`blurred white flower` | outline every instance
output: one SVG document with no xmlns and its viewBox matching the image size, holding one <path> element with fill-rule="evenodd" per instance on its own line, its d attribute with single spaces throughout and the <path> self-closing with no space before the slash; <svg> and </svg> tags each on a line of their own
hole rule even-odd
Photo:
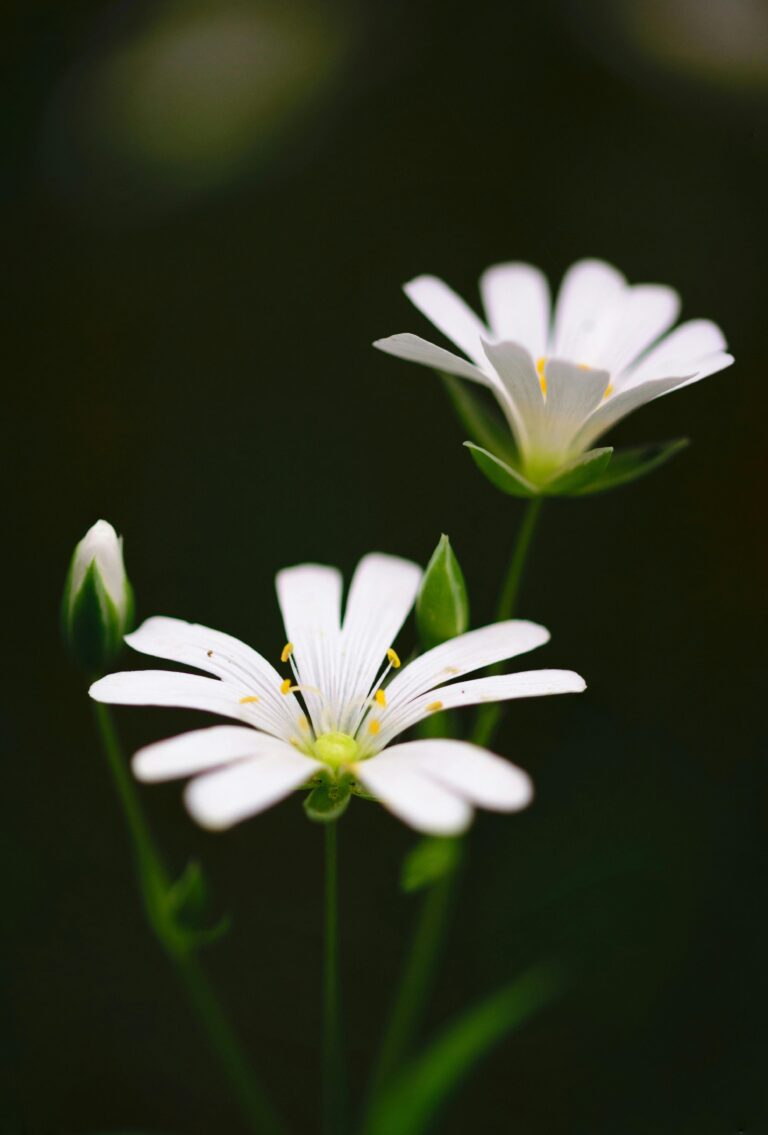
<svg viewBox="0 0 768 1135">
<path fill-rule="evenodd" d="M 507 761 L 477 746 L 454 740 L 433 739 L 391 744 L 407 728 L 442 709 L 515 698 L 584 690 L 584 680 L 571 671 L 542 670 L 463 681 L 463 676 L 533 649 L 549 639 L 546 629 L 517 619 L 471 631 L 434 648 L 403 667 L 391 645 L 414 603 L 422 572 L 413 562 L 371 553 L 360 562 L 352 581 L 342 621 L 342 575 L 333 567 L 305 564 L 278 573 L 277 590 L 288 639 L 281 661 L 291 665 L 292 677 L 284 678 L 256 651 L 228 635 L 168 617 L 151 618 L 125 640 L 136 650 L 205 671 L 213 677 L 166 671 L 127 672 L 107 676 L 90 687 L 94 699 L 110 703 L 195 708 L 229 717 L 243 724 L 213 726 L 151 745 L 137 753 L 132 767 L 140 780 L 156 781 L 202 774 L 187 788 L 186 801 L 192 816 L 209 829 L 222 829 L 265 809 L 301 786 L 343 785 L 353 793 L 371 794 L 406 823 L 423 832 L 449 835 L 467 828 L 475 806 L 513 812 L 528 804 L 533 792 L 528 775 Z"/>
<path fill-rule="evenodd" d="M 547 280 L 537 267 L 517 262 L 492 266 L 481 276 L 480 287 L 486 314 L 486 323 L 438 277 L 420 276 L 403 287 L 410 301 L 466 355 L 466 359 L 410 333 L 377 340 L 374 346 L 390 354 L 477 382 L 493 391 L 513 434 L 523 474 L 534 484 L 546 481 L 553 473 L 585 451 L 616 422 L 644 403 L 719 371 L 733 362 L 720 329 L 710 320 L 690 320 L 667 334 L 677 318 L 680 302 L 676 291 L 663 285 L 629 285 L 621 272 L 603 261 L 588 259 L 575 263 L 566 274 L 552 314 Z"/>
</svg>

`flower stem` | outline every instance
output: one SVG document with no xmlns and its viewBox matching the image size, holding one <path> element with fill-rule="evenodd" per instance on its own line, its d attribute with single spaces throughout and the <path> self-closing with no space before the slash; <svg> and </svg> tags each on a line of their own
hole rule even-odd
<svg viewBox="0 0 768 1135">
<path fill-rule="evenodd" d="M 371 1102 L 380 1094 L 409 1053 L 431 991 L 452 902 L 454 887 L 452 874 L 442 878 L 429 888 L 424 897 L 406 966 L 385 1033 L 371 1083 L 369 1095 Z"/>
<path fill-rule="evenodd" d="M 460 871 L 454 870 L 431 887 L 424 898 L 414 937 L 386 1030 L 371 1087 L 370 1102 L 380 1093 L 408 1055 L 419 1029 L 441 952 Z M 514 612 L 525 567 L 542 503 L 542 497 L 530 499 L 522 521 L 509 563 L 496 609 L 496 622 L 510 618 Z M 501 706 L 494 704 L 482 708 L 470 739 L 477 744 L 489 744 L 501 719 Z"/>
<path fill-rule="evenodd" d="M 324 974 L 323 1117 L 323 1135 L 340 1135 L 344 1125 L 344 1076 L 341 1041 L 339 957 L 338 910 L 338 825 L 335 820 L 325 824 L 324 842 L 325 854 L 325 919 Z"/>
<path fill-rule="evenodd" d="M 134 852 L 138 877 L 146 914 L 151 928 L 175 969 L 185 991 L 250 1129 L 260 1135 L 283 1135 L 285 1128 L 255 1078 L 238 1040 L 189 940 L 178 928 L 166 900 L 171 880 L 153 839 L 125 761 L 109 707 L 104 703 L 92 702 L 95 722 L 124 813 Z"/>
<path fill-rule="evenodd" d="M 529 501 L 511 556 L 497 606 L 495 617 L 496 622 L 511 618 L 514 614 L 525 567 L 543 501 L 543 497 L 535 497 Z M 491 742 L 503 714 L 505 703 L 496 702 L 485 706 L 479 712 L 471 738 L 474 743 L 485 746 Z"/>
</svg>

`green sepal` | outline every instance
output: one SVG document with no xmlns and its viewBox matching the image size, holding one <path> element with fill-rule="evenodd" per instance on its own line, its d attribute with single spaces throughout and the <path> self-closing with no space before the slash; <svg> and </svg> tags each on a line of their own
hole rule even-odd
<svg viewBox="0 0 768 1135">
<path fill-rule="evenodd" d="M 118 612 L 103 583 L 97 564 L 94 560 L 89 566 L 76 595 L 72 594 L 72 566 L 68 575 L 62 600 L 61 617 L 62 632 L 65 643 L 77 664 L 88 673 L 102 673 L 116 658 L 122 646 L 123 625 Z"/>
<path fill-rule="evenodd" d="M 657 443 L 615 451 L 609 464 L 598 478 L 576 491 L 574 495 L 585 495 L 602 492 L 628 484 L 654 471 L 688 446 L 690 439 L 680 438 L 669 442 Z"/>
<path fill-rule="evenodd" d="M 349 777 L 345 776 L 337 780 L 327 776 L 316 786 L 304 800 L 304 809 L 309 819 L 316 822 L 326 823 L 334 821 L 342 816 L 349 804 L 352 789 Z"/>
<path fill-rule="evenodd" d="M 176 937 L 181 939 L 188 945 L 198 947 L 216 942 L 227 933 L 231 925 L 231 918 L 227 914 L 214 923 L 210 923 L 212 902 L 210 888 L 198 860 L 190 860 L 181 875 L 166 890 L 164 900 L 166 911 Z"/>
<path fill-rule="evenodd" d="M 465 632 L 469 623 L 469 606 L 465 579 L 447 535 L 443 534 L 426 568 L 416 602 L 416 613 L 417 627 L 422 647 L 427 650 Z"/>
<path fill-rule="evenodd" d="M 482 397 L 473 391 L 470 384 L 465 380 L 440 372 L 445 387 L 453 406 L 460 421 L 473 441 L 493 453 L 497 453 L 506 461 L 516 465 L 518 456 L 513 436 L 508 425 L 492 407 L 486 406 Z"/>
<path fill-rule="evenodd" d="M 469 451 L 477 467 L 492 484 L 506 494 L 516 497 L 530 498 L 541 495 L 541 490 L 527 479 L 519 472 L 500 458 L 469 441 L 465 441 L 464 445 Z"/>
<path fill-rule="evenodd" d="M 548 496 L 570 496 L 583 492 L 604 473 L 611 460 L 613 452 L 611 446 L 587 451 L 560 468 L 555 475 L 542 486 L 542 493 Z"/>
<path fill-rule="evenodd" d="M 425 837 L 407 854 L 402 864 L 400 884 L 402 890 L 407 893 L 413 893 L 431 886 L 455 872 L 459 865 L 462 853 L 462 841 L 455 837 Z"/>
</svg>

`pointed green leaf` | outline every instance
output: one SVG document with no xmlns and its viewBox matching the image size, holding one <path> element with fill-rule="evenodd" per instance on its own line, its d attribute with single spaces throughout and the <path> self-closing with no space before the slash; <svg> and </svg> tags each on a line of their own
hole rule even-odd
<svg viewBox="0 0 768 1135">
<path fill-rule="evenodd" d="M 690 444 L 688 438 L 681 438 L 670 442 L 652 444 L 615 451 L 609 465 L 599 478 L 577 491 L 576 495 L 584 495 L 606 491 L 634 481 L 657 469 Z"/>
<path fill-rule="evenodd" d="M 305 812 L 311 820 L 324 823 L 335 821 L 344 813 L 350 801 L 351 789 L 349 778 L 338 780 L 326 778 L 311 791 L 304 801 Z"/>
<path fill-rule="evenodd" d="M 419 635 L 423 649 L 429 649 L 461 634 L 467 629 L 469 621 L 469 609 L 465 579 L 447 535 L 443 534 L 430 560 L 423 577 L 416 603 L 416 616 Z"/>
<path fill-rule="evenodd" d="M 516 449 L 513 436 L 508 426 L 499 413 L 487 405 L 481 394 L 474 391 L 470 382 L 441 372 L 444 385 L 458 417 L 472 440 L 492 452 L 500 454 L 506 461 L 516 461 Z"/>
<path fill-rule="evenodd" d="M 536 967 L 460 1016 L 419 1056 L 410 1062 L 406 1068 L 374 1102 L 364 1128 L 364 1135 L 422 1135 L 452 1092 L 476 1064 L 508 1034 L 551 1001 L 562 989 L 562 980 L 557 972 L 547 967 Z"/>
<path fill-rule="evenodd" d="M 475 463 L 488 480 L 503 492 L 509 495 L 528 498 L 540 495 L 539 489 L 513 468 L 494 454 L 468 441 L 463 444 L 468 448 Z"/>
<path fill-rule="evenodd" d="M 433 885 L 456 870 L 460 862 L 462 850 L 462 841 L 454 837 L 425 837 L 408 853 L 403 862 L 401 874 L 401 889 L 407 893 L 412 893 Z"/>
<path fill-rule="evenodd" d="M 568 496 L 581 492 L 603 474 L 610 461 L 613 450 L 610 446 L 592 450 L 582 454 L 558 470 L 555 476 L 546 482 L 542 488 L 542 492 L 549 496 Z"/>
</svg>

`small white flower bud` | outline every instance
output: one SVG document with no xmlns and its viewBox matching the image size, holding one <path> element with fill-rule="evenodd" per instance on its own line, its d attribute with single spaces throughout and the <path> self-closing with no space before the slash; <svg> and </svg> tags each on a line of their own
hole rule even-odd
<svg viewBox="0 0 768 1135">
<path fill-rule="evenodd" d="M 133 593 L 123 563 L 122 540 L 108 522 L 99 519 L 89 530 L 77 546 L 72 557 L 65 587 L 62 606 L 62 628 L 65 641 L 78 664 L 91 673 L 100 672 L 113 661 L 121 649 L 123 637 L 131 628 L 133 615 Z"/>
</svg>

